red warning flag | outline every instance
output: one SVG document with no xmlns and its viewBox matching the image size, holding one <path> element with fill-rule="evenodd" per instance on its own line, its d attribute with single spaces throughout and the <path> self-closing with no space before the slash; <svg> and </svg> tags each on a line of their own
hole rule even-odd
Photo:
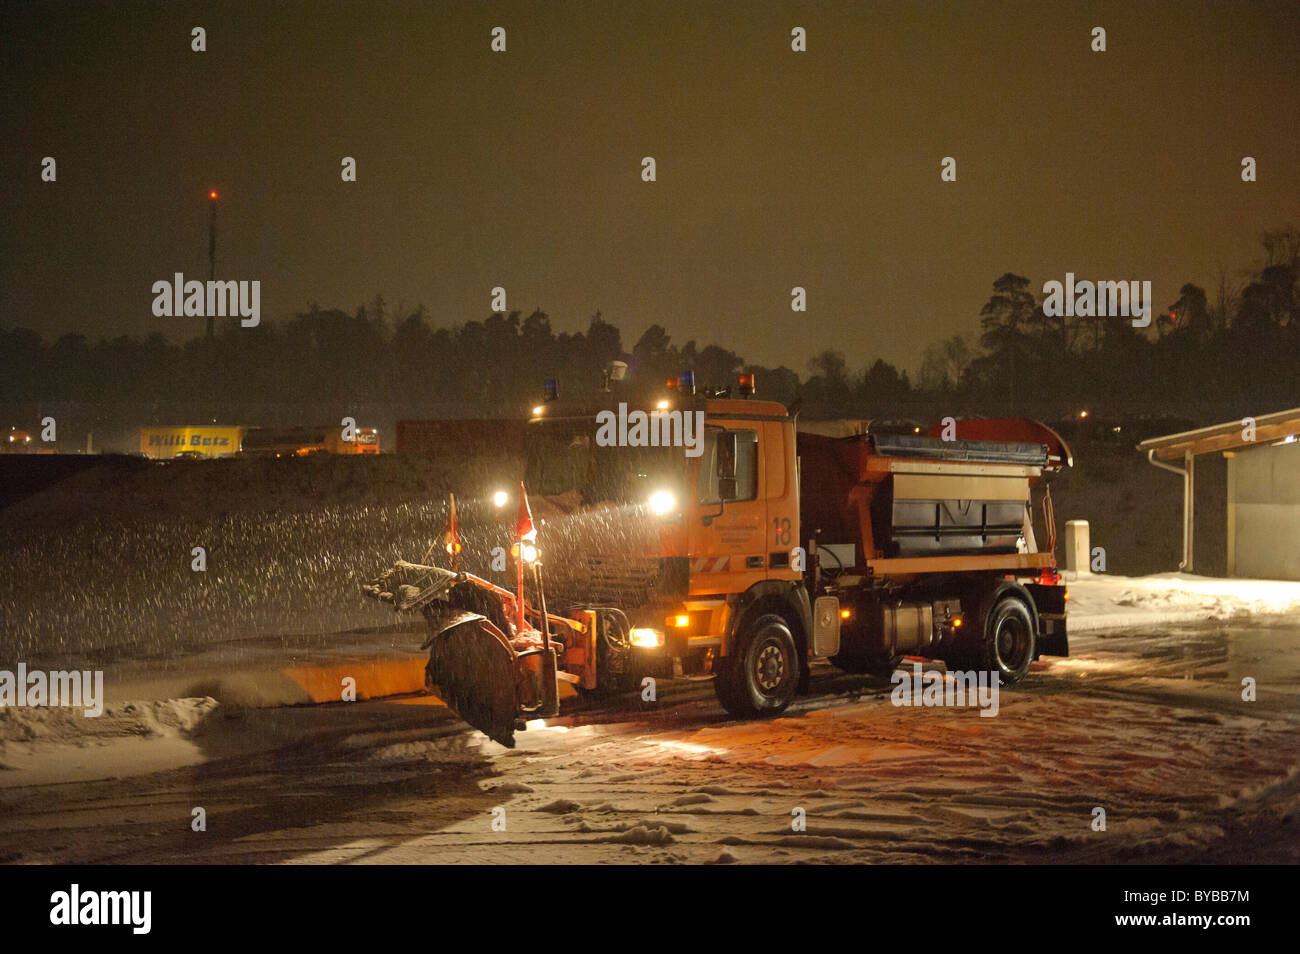
<svg viewBox="0 0 1300 954">
<path fill-rule="evenodd" d="M 448 522 L 443 536 L 445 548 L 450 556 L 457 557 L 462 548 L 459 536 L 455 499 L 454 494 L 449 494 L 449 511 Z"/>
<path fill-rule="evenodd" d="M 516 536 L 520 541 L 535 542 L 537 535 L 529 507 L 523 482 L 521 480 L 520 485 L 519 508 L 517 520 Z"/>
</svg>

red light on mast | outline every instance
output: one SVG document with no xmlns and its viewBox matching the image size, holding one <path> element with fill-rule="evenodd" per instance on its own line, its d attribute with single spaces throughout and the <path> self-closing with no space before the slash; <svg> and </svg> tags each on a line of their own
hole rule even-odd
<svg viewBox="0 0 1300 954">
<path fill-rule="evenodd" d="M 217 197 L 217 192 L 215 191 L 210 191 L 209 196 L 209 198 L 215 200 Z"/>
</svg>

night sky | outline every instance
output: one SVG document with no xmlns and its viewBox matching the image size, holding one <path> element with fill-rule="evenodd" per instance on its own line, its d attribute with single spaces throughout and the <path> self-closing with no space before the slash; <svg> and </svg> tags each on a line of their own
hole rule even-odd
<svg viewBox="0 0 1300 954">
<path fill-rule="evenodd" d="M 4 149 L 0 195 L 0 326 L 101 337 L 162 331 L 179 341 L 203 331 L 204 319 L 153 317 L 151 284 L 176 272 L 207 279 L 207 189 L 221 191 L 217 277 L 261 280 L 263 319 L 283 318 L 313 302 L 349 310 L 380 292 L 392 305 L 423 303 L 437 325 L 488 316 L 492 286 L 507 288 L 509 309 L 548 311 L 557 330 L 580 331 L 597 309 L 622 329 L 626 349 L 654 322 L 678 340 L 715 341 L 758 363 L 804 369 L 812 353 L 836 347 L 857 367 L 880 356 L 914 371 L 925 345 L 957 332 L 973 340 L 992 281 L 1008 269 L 1030 277 L 1034 289 L 1065 276 L 1153 281 L 1156 309 L 1168 308 L 1188 280 L 1214 291 L 1221 268 L 1236 283 L 1258 262 L 1260 231 L 1300 220 L 1300 3 L 577 3 L 5 4 L 0 19 Z M 808 315 L 790 312 L 790 288 L 807 287 Z M 790 51 L 791 27 L 807 28 L 808 53 Z M 358 182 L 340 181 L 341 157 L 357 158 Z M 940 182 L 942 157 L 957 158 L 958 182 Z M 207 53 L 190 52 L 192 26 L 207 29 Z M 641 182 L 641 157 L 656 157 L 658 182 Z M 1241 182 L 1241 158 L 1258 159 L 1258 182 Z M 507 28 L 507 53 L 489 50 L 492 27 Z M 1107 28 L 1107 53 L 1090 51 L 1092 27 Z M 40 181 L 41 158 L 57 159 L 57 183 Z"/>
</svg>

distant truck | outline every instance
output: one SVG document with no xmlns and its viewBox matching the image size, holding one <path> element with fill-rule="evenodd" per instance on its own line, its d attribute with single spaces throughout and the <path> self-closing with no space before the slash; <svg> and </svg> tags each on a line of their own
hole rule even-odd
<svg viewBox="0 0 1300 954">
<path fill-rule="evenodd" d="M 25 454 L 34 452 L 33 439 L 30 432 L 11 427 L 4 442 L 0 446 L 0 453 L 19 454 Z"/>
<path fill-rule="evenodd" d="M 380 453 L 379 431 L 372 427 L 356 427 L 353 441 L 343 441 L 342 428 L 337 426 L 319 426 L 315 427 L 271 428 L 253 428 L 244 436 L 242 456 L 269 457 L 303 457 L 315 454 L 351 455 L 376 455 Z"/>
</svg>

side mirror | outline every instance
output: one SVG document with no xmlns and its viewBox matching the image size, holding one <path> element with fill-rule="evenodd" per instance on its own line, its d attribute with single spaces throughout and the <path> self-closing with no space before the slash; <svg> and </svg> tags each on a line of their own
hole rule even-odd
<svg viewBox="0 0 1300 954">
<path fill-rule="evenodd" d="M 719 436 L 717 447 L 717 476 L 722 479 L 736 477 L 737 471 L 738 433 L 733 432 L 725 432 Z"/>
<path fill-rule="evenodd" d="M 737 466 L 739 443 L 739 434 L 734 432 L 725 432 L 719 436 L 717 455 L 718 486 L 719 496 L 722 500 L 733 500 L 737 498 Z"/>
</svg>

